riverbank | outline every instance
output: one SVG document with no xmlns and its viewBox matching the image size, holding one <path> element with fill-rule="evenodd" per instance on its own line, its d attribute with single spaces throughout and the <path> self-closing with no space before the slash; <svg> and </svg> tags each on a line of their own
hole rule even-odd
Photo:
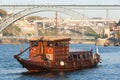
<svg viewBox="0 0 120 80">
<path fill-rule="evenodd" d="M 0 44 L 18 44 L 29 43 L 29 40 L 27 39 L 0 39 Z M 95 41 L 87 40 L 71 40 L 70 43 L 73 44 L 95 44 Z"/>
<path fill-rule="evenodd" d="M 27 39 L 0 39 L 0 44 L 19 44 L 28 43 L 30 41 Z"/>
</svg>

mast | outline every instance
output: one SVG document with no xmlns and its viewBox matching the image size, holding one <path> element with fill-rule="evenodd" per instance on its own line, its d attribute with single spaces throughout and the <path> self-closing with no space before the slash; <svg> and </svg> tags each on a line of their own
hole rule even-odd
<svg viewBox="0 0 120 80">
<path fill-rule="evenodd" d="M 96 46 L 96 53 L 99 54 L 98 46 Z"/>
<path fill-rule="evenodd" d="M 56 38 L 58 34 L 57 31 L 58 31 L 57 28 L 58 24 L 57 19 L 57 10 L 56 13 L 56 22 L 55 33 Z"/>
</svg>

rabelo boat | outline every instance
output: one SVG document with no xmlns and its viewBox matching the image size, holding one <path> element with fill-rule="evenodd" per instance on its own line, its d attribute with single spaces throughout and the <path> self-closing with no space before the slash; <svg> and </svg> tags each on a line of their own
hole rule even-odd
<svg viewBox="0 0 120 80">
<path fill-rule="evenodd" d="M 99 54 L 97 53 L 93 54 L 92 49 L 88 50 L 89 51 L 76 49 L 71 49 L 69 46 L 71 38 L 67 38 L 65 37 L 61 38 L 55 37 L 57 38 L 44 37 L 40 37 L 42 38 L 35 38 L 30 40 L 29 47 L 22 51 L 18 54 L 14 55 L 14 58 L 17 59 L 18 62 L 30 72 L 34 72 L 47 71 L 66 71 L 77 70 L 89 68 L 94 67 L 100 62 L 101 62 L 101 59 Z M 21 55 L 25 52 L 27 52 L 25 51 L 29 50 L 29 55 L 27 59 L 22 58 L 20 55 Z"/>
</svg>

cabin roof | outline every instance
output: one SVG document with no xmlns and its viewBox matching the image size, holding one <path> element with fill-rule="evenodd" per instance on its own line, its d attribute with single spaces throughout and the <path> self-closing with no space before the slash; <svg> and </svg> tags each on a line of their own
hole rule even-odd
<svg viewBox="0 0 120 80">
<path fill-rule="evenodd" d="M 33 38 L 29 40 L 31 41 L 35 41 L 39 40 L 44 41 L 59 41 L 70 40 L 72 38 L 66 37 L 42 37 L 40 38 Z"/>
<path fill-rule="evenodd" d="M 78 49 L 69 49 L 69 52 L 86 52 L 90 50 L 86 50 Z"/>
</svg>

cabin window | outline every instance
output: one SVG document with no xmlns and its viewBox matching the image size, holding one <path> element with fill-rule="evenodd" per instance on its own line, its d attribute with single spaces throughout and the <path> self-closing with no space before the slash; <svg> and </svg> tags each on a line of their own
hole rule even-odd
<svg viewBox="0 0 120 80">
<path fill-rule="evenodd" d="M 55 43 L 55 47 L 58 47 L 59 46 L 57 42 Z"/>
<path fill-rule="evenodd" d="M 88 52 L 87 54 L 87 58 L 90 58 L 90 54 Z"/>
<path fill-rule="evenodd" d="M 77 55 L 73 55 L 73 58 L 76 59 L 77 59 Z"/>
<path fill-rule="evenodd" d="M 55 45 L 57 47 L 68 47 L 68 45 L 69 47 L 68 42 L 56 42 Z"/>
<path fill-rule="evenodd" d="M 93 56 L 91 52 L 90 55 L 91 58 Z"/>
<path fill-rule="evenodd" d="M 78 59 L 81 59 L 80 54 L 78 54 Z"/>
<path fill-rule="evenodd" d="M 64 45 L 64 47 L 68 47 L 69 46 L 68 42 L 65 42 Z"/>
<path fill-rule="evenodd" d="M 53 47 L 53 42 L 49 41 L 47 45 L 49 47 Z"/>
<path fill-rule="evenodd" d="M 63 42 L 60 42 L 59 45 L 59 47 L 64 47 L 64 46 Z"/>
<path fill-rule="evenodd" d="M 69 55 L 68 59 L 70 60 L 68 61 L 72 61 L 72 55 Z"/>
<path fill-rule="evenodd" d="M 80 58 L 83 59 L 83 57 L 84 56 L 80 55 Z"/>
<path fill-rule="evenodd" d="M 85 59 L 86 58 L 84 53 L 83 52 L 82 57 Z"/>
</svg>

